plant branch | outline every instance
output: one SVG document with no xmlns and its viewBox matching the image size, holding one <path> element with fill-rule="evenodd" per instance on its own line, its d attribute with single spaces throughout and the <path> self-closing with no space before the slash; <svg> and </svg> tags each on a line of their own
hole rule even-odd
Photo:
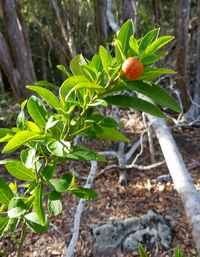
<svg viewBox="0 0 200 257">
<path fill-rule="evenodd" d="M 77 207 L 74 219 L 73 234 L 71 240 L 67 249 L 67 253 L 66 253 L 65 257 L 73 257 L 74 255 L 76 245 L 78 240 L 80 227 L 81 218 L 82 212 L 83 212 L 86 200 L 85 199 L 81 199 Z M 87 188 L 91 188 L 93 184 L 94 180 L 96 176 L 97 166 L 97 162 L 95 161 L 91 161 L 91 166 L 90 170 L 86 183 L 84 187 Z"/>
</svg>

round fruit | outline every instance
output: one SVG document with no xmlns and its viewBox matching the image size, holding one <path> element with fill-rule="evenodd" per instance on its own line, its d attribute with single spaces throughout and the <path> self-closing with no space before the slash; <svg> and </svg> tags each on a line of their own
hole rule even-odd
<svg viewBox="0 0 200 257">
<path fill-rule="evenodd" d="M 128 57 L 124 62 L 122 66 L 122 71 L 126 78 L 130 80 L 137 80 L 144 72 L 144 65 L 138 59 L 133 57 Z"/>
</svg>

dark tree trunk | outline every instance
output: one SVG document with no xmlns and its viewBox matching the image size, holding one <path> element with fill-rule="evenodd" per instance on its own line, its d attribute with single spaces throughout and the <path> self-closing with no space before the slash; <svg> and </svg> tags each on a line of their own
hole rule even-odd
<svg viewBox="0 0 200 257">
<path fill-rule="evenodd" d="M 108 22 L 106 13 L 107 11 L 107 0 L 95 0 L 95 18 L 96 24 L 97 40 L 97 44 L 103 44 L 105 41 L 108 35 Z"/>
<path fill-rule="evenodd" d="M 3 19 L 5 26 L 5 38 L 2 33 L 0 36 L 0 52 L 1 50 L 0 59 L 0 65 L 7 77 L 13 92 L 17 98 L 23 98 L 26 94 L 25 85 L 28 84 L 33 83 L 36 79 L 33 66 L 31 52 L 28 39 L 27 32 L 25 28 L 25 24 L 23 23 L 21 14 L 19 6 L 15 0 L 0 0 L 0 3 L 2 7 L 3 15 Z"/>
<path fill-rule="evenodd" d="M 162 15 L 162 9 L 160 0 L 152 0 L 152 3 L 154 15 L 154 22 L 158 25 L 160 25 L 160 23 Z"/>
<path fill-rule="evenodd" d="M 123 1 L 122 18 L 122 22 L 126 21 L 127 19 L 131 18 L 136 28 L 137 18 L 137 1 L 135 0 L 125 0 Z"/>
<path fill-rule="evenodd" d="M 67 20 L 67 17 L 65 13 L 65 17 L 64 19 L 61 13 L 63 12 L 61 11 L 65 12 L 65 10 L 62 10 L 61 3 L 58 2 L 60 1 L 55 0 L 51 0 L 51 4 L 56 16 L 58 22 L 59 28 L 61 31 L 61 33 L 63 41 L 63 45 L 65 49 L 65 55 L 67 55 L 66 58 L 68 61 L 69 62 L 73 56 L 74 57 L 76 54 L 76 49 L 74 40 L 71 29 L 71 25 L 68 18 Z"/>
<path fill-rule="evenodd" d="M 188 109 L 189 105 L 189 99 L 187 89 L 188 91 L 188 84 L 187 86 L 188 81 L 187 70 L 187 61 L 188 39 L 188 26 L 189 22 L 190 4 L 190 0 L 177 0 L 176 19 L 177 23 L 176 28 L 177 29 L 176 34 L 177 43 L 176 48 L 176 65 L 177 75 L 176 82 L 181 94 L 181 98 L 184 110 L 185 111 Z"/>
<path fill-rule="evenodd" d="M 2 33 L 0 33 L 0 64 L 1 68 L 6 76 L 11 87 L 13 94 L 18 98 L 19 98 L 23 95 L 22 86 L 21 86 L 22 84 L 18 70 L 14 67 L 13 61 L 11 56 L 9 50 L 7 43 Z"/>
<path fill-rule="evenodd" d="M 196 34 L 193 36 L 193 40 L 195 43 L 196 47 L 196 61 L 194 67 L 196 67 L 196 77 L 194 90 L 193 95 L 193 100 L 190 108 L 187 114 L 186 113 L 186 117 L 188 121 L 194 122 L 198 120 L 200 115 L 200 1 L 198 1 L 197 12 L 197 19 L 195 23 L 196 23 L 197 29 L 195 32 L 191 32 Z"/>
</svg>

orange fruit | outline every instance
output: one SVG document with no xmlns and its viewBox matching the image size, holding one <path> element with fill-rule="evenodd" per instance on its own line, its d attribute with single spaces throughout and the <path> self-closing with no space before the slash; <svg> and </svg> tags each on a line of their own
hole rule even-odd
<svg viewBox="0 0 200 257">
<path fill-rule="evenodd" d="M 139 78 L 144 72 L 144 66 L 137 58 L 133 57 L 128 57 L 124 62 L 122 66 L 122 71 L 126 78 L 130 80 L 135 80 L 139 79 Z"/>
</svg>

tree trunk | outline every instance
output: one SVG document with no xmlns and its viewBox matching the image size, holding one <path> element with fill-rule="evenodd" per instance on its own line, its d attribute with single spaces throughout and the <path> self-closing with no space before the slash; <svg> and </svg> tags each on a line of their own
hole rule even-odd
<svg viewBox="0 0 200 257">
<path fill-rule="evenodd" d="M 105 41 L 108 35 L 108 24 L 106 12 L 107 12 L 107 0 L 95 0 L 95 18 L 97 37 L 97 45 L 105 43 Z"/>
<path fill-rule="evenodd" d="M 199 118 L 200 114 L 200 1 L 198 1 L 197 12 L 197 23 L 196 21 L 197 27 L 197 33 L 194 37 L 196 42 L 196 57 L 197 55 L 196 62 L 196 78 L 194 91 L 194 95 L 193 100 L 191 106 L 189 110 L 186 114 L 186 119 L 191 122 L 195 122 Z"/>
<path fill-rule="evenodd" d="M 154 21 L 156 25 L 160 25 L 161 17 L 162 17 L 162 13 L 161 13 L 162 11 L 161 4 L 160 0 L 152 0 L 152 3 L 154 15 Z"/>
<path fill-rule="evenodd" d="M 153 117 L 150 115 L 148 115 L 148 118 L 153 127 L 160 144 L 167 165 L 171 176 L 173 180 L 175 189 L 177 190 L 182 199 L 183 204 L 185 208 L 186 213 L 190 222 L 192 226 L 193 237 L 200 257 L 200 195 L 193 184 L 191 175 L 188 172 L 181 155 L 171 134 L 171 133 L 164 120 L 160 118 Z"/>
<path fill-rule="evenodd" d="M 189 101 L 187 85 L 188 80 L 187 73 L 187 69 L 188 37 L 188 26 L 189 22 L 190 4 L 190 0 L 177 0 L 176 19 L 177 22 L 176 27 L 177 31 L 176 32 L 177 45 L 176 46 L 176 65 L 177 75 L 176 82 L 181 94 L 181 99 L 183 104 L 184 110 L 185 111 L 188 109 L 189 105 Z"/>
<path fill-rule="evenodd" d="M 27 31 L 25 31 L 25 25 L 22 20 L 19 6 L 15 0 L 0 0 L 0 3 L 2 7 L 4 25 L 5 29 L 6 39 L 1 33 L 0 39 L 1 49 L 3 53 L 0 57 L 0 64 L 2 69 L 8 77 L 8 80 L 10 84 L 14 94 L 19 98 L 23 97 L 26 95 L 24 86 L 27 84 L 33 83 L 36 79 L 33 66 L 31 52 L 29 44 L 28 39 Z M 4 58 L 8 58 L 7 60 Z"/>
<path fill-rule="evenodd" d="M 68 19 L 65 19 L 67 20 L 67 24 L 65 24 L 65 20 L 64 20 L 61 14 L 61 8 L 58 3 L 57 0 L 51 0 L 51 3 L 55 13 L 61 32 L 64 42 L 66 54 L 68 55 L 67 59 L 69 60 L 76 55 L 76 51 L 75 44 L 71 31 L 71 26 Z"/>
<path fill-rule="evenodd" d="M 10 54 L 8 46 L 6 41 L 2 33 L 0 33 L 0 64 L 1 68 L 6 76 L 11 87 L 13 94 L 18 98 L 19 98 L 23 95 L 22 86 L 22 82 L 20 78 L 20 75 L 18 71 L 14 66 L 12 58 Z"/>
<path fill-rule="evenodd" d="M 135 0 L 125 0 L 123 1 L 122 14 L 122 23 L 126 21 L 127 19 L 131 18 L 136 28 L 137 26 L 136 27 L 137 19 L 137 1 Z"/>
</svg>

